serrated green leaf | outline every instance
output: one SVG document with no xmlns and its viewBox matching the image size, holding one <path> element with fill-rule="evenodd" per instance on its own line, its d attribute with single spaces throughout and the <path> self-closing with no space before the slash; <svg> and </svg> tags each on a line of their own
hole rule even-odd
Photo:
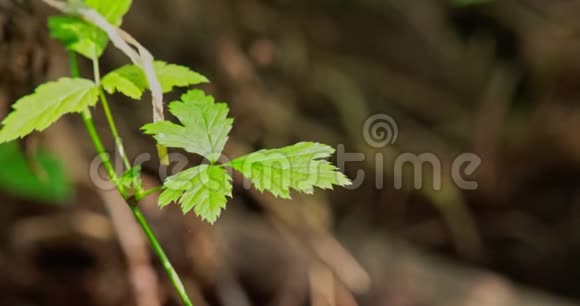
<svg viewBox="0 0 580 306">
<path fill-rule="evenodd" d="M 201 90 L 192 90 L 181 96 L 181 101 L 176 101 L 169 104 L 169 111 L 179 119 L 181 125 L 166 121 L 162 121 L 145 125 L 143 128 L 145 134 L 153 135 L 159 144 L 169 147 L 181 148 L 189 152 L 201 155 L 207 158 L 212 163 L 216 162 L 221 154 L 228 138 L 228 135 L 232 127 L 233 119 L 227 117 L 229 109 L 225 103 L 215 103 L 213 97 L 205 95 Z"/>
<path fill-rule="evenodd" d="M 209 81 L 206 77 L 194 71 L 187 67 L 173 64 L 169 64 L 165 62 L 161 61 L 156 61 L 154 64 L 154 68 L 158 77 L 161 86 L 164 93 L 172 91 L 174 87 L 185 87 L 202 83 L 208 83 Z"/>
<path fill-rule="evenodd" d="M 0 144 L 0 163 L 3 167 L 0 173 L 0 188 L 6 192 L 22 198 L 53 203 L 62 203 L 67 201 L 71 198 L 73 191 L 73 185 L 62 164 L 59 160 L 49 153 L 42 151 L 35 152 L 28 161 L 15 142 Z"/>
<path fill-rule="evenodd" d="M 144 91 L 149 87 L 146 77 L 142 69 L 132 64 L 128 64 L 110 72 L 102 80 L 102 84 L 104 89 L 111 94 L 119 92 L 133 99 L 140 100 Z M 172 91 L 174 87 L 184 87 L 209 82 L 207 78 L 200 74 L 191 70 L 186 67 L 172 64 L 168 64 L 162 61 L 154 61 L 154 68 L 158 79 L 162 88 L 163 94 Z"/>
<path fill-rule="evenodd" d="M 88 58 L 97 58 L 101 56 L 108 42 L 108 38 L 106 34 L 95 26 L 86 22 L 79 17 L 69 16 L 50 16 L 48 19 L 48 25 L 51 37 L 60 41 L 68 49 L 76 52 Z"/>
<path fill-rule="evenodd" d="M 230 162 L 231 166 L 250 180 L 258 190 L 262 191 L 266 190 L 278 197 L 290 199 L 290 188 L 311 194 L 314 186 L 325 189 L 332 189 L 332 185 L 338 185 L 343 186 L 351 184 L 350 180 L 333 165 L 323 158 L 327 158 L 336 151 L 329 146 L 323 144 L 310 142 L 303 142 L 277 149 L 261 150 L 236 159 Z"/>
<path fill-rule="evenodd" d="M 59 40 L 64 44 L 67 49 L 72 50 L 88 58 L 97 58 L 101 56 L 107 44 L 108 40 L 107 34 L 95 26 L 78 17 L 62 15 L 63 16 L 49 16 L 48 23 L 51 37 Z M 99 13 L 114 26 L 119 26 L 122 22 L 122 18 L 128 11 L 133 0 L 84 0 L 85 4 Z"/>
<path fill-rule="evenodd" d="M 105 19 L 115 26 L 120 26 L 122 23 L 122 19 L 129 10 L 132 4 L 132 0 L 85 0 L 85 4 L 89 7 L 95 10 L 101 14 Z"/>
<path fill-rule="evenodd" d="M 183 171 L 166 179 L 164 183 L 164 190 L 159 198 L 159 205 L 163 207 L 173 202 L 178 202 L 184 214 L 193 209 L 196 215 L 213 224 L 217 219 L 227 203 L 227 198 L 232 196 L 231 176 L 221 167 L 212 165 L 200 165 Z"/>
<path fill-rule="evenodd" d="M 67 78 L 62 78 L 54 82 L 50 82 L 39 86 L 33 94 L 24 97 L 18 100 L 13 106 L 14 110 L 2 121 L 3 127 L 0 131 L 0 143 L 9 141 L 26 136 L 34 131 L 42 131 L 56 121 L 63 115 L 68 113 L 81 112 L 89 106 L 96 104 L 98 97 L 98 88 L 95 83 L 89 80 L 79 78 L 75 79 Z"/>
</svg>

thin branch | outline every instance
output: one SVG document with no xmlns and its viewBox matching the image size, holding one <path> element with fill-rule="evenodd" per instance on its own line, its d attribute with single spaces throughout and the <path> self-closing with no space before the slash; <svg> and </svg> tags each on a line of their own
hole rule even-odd
<svg viewBox="0 0 580 306">
<path fill-rule="evenodd" d="M 154 69 L 153 63 L 154 59 L 150 52 L 144 47 L 128 33 L 121 29 L 114 26 L 107 21 L 104 17 L 94 10 L 86 7 L 68 6 L 65 2 L 54 0 L 41 0 L 50 6 L 64 13 L 77 15 L 104 31 L 107 34 L 113 45 L 126 55 L 134 64 L 141 68 L 146 76 L 147 81 L 152 94 L 153 116 L 153 122 L 164 120 L 163 103 L 163 96 L 162 89 Z"/>
<path fill-rule="evenodd" d="M 87 130 L 95 148 L 105 168 L 110 179 L 112 180 L 121 196 L 126 201 L 150 243 L 152 247 L 162 264 L 167 274 L 178 294 L 181 300 L 185 306 L 194 306 L 188 296 L 184 286 L 179 276 L 175 270 L 166 254 L 143 214 L 140 210 L 136 199 L 128 194 L 123 185 L 119 183 L 118 177 L 111 163 L 109 156 L 105 150 L 100 136 L 96 130 L 94 123 L 91 116 L 90 110 L 87 108 L 81 114 Z M 70 62 L 71 73 L 73 77 L 78 77 L 79 73 L 78 64 L 71 51 Z"/>
<path fill-rule="evenodd" d="M 117 151 L 123 162 L 125 167 L 127 170 L 131 169 L 131 164 L 126 154 L 126 151 L 123 144 L 116 124 L 114 119 L 107 99 L 104 93 L 102 88 L 99 88 L 99 96 L 103 110 L 111 131 L 115 144 Z M 93 58 L 92 63 L 93 63 L 94 79 L 95 83 L 99 86 L 101 83 L 99 63 L 97 58 Z"/>
<path fill-rule="evenodd" d="M 136 220 L 132 217 L 131 212 L 121 205 L 124 200 L 114 192 L 100 190 L 99 193 L 109 213 L 122 250 L 125 254 L 127 261 L 129 277 L 135 293 L 136 306 L 160 306 L 161 304 L 159 295 L 158 280 L 153 267 L 151 265 L 151 261 L 147 247 L 146 237 L 142 233 Z"/>
</svg>

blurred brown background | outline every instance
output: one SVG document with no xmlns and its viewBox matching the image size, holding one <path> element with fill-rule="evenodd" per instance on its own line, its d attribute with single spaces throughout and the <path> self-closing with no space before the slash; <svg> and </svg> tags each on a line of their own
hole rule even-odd
<svg viewBox="0 0 580 306">
<path fill-rule="evenodd" d="M 346 163 L 345 172 L 354 179 L 360 169 L 366 172 L 364 184 L 353 190 L 318 191 L 312 196 L 296 194 L 291 202 L 242 188 L 241 176 L 235 178 L 234 198 L 215 226 L 206 225 L 192 215 L 182 216 L 176 207 L 157 209 L 153 195 L 142 205 L 197 305 L 314 305 L 463 306 L 578 305 L 580 294 L 580 139 L 575 131 L 580 131 L 580 0 L 500 0 L 471 4 L 450 1 L 298 0 L 180 0 L 154 1 L 136 0 L 123 25 L 159 59 L 192 67 L 213 81 L 203 88 L 229 104 L 235 123 L 225 154 L 231 158 L 261 148 L 272 148 L 306 140 L 345 146 L 345 151 L 365 153 L 366 160 Z M 73 199 L 57 206 L 4 194 L 0 198 L 0 306 L 179 305 L 172 288 L 123 202 L 114 193 L 97 189 L 87 174 L 94 155 L 78 117 L 68 115 L 65 121 L 23 142 L 26 149 L 45 148 L 60 155 L 76 185 Z M 67 75 L 66 53 L 46 32 L 46 15 L 54 13 L 37 0 L 0 0 L 0 104 L 5 115 L 11 103 L 45 80 Z M 394 188 L 393 161 L 404 152 L 432 152 L 443 162 L 443 189 Z M 150 104 L 115 96 L 110 98 L 130 157 L 154 152 L 153 140 L 138 131 L 151 117 Z M 363 136 L 364 120 L 379 112 L 392 116 L 398 124 L 399 136 L 395 143 L 378 149 L 366 143 Z M 471 178 L 480 183 L 476 191 L 462 191 L 452 183 L 448 170 L 457 154 L 473 151 L 483 162 Z M 101 64 L 104 72 L 126 63 L 126 58 L 110 46 Z M 159 164 L 149 161 L 145 163 L 145 181 L 152 186 L 159 183 Z M 97 122 L 107 131 L 100 107 L 95 109 Z M 377 171 L 385 188 L 375 188 Z M 385 158 L 377 164 L 377 153 Z"/>
</svg>

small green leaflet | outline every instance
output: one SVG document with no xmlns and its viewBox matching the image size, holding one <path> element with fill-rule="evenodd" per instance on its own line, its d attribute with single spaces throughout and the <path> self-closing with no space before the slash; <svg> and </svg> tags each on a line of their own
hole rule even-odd
<svg viewBox="0 0 580 306">
<path fill-rule="evenodd" d="M 13 106 L 14 110 L 2 121 L 3 127 L 0 131 L 0 143 L 7 142 L 27 135 L 34 131 L 42 131 L 56 121 L 63 115 L 69 113 L 80 112 L 90 106 L 96 104 L 98 97 L 98 88 L 95 83 L 89 80 L 79 78 L 75 79 L 67 78 L 62 78 L 54 82 L 46 83 L 37 87 L 34 93 L 18 100 Z"/>
<path fill-rule="evenodd" d="M 119 179 L 119 184 L 126 188 L 133 188 L 135 184 L 133 183 L 140 183 L 141 179 L 141 171 L 142 167 L 141 165 L 137 165 L 127 170 L 123 174 Z"/>
<path fill-rule="evenodd" d="M 231 166 L 249 179 L 261 191 L 266 190 L 278 197 L 290 199 L 290 188 L 311 194 L 314 186 L 325 189 L 332 189 L 332 185 L 346 186 L 351 184 L 350 180 L 333 165 L 323 158 L 327 158 L 336 151 L 329 146 L 323 144 L 310 142 L 302 142 L 293 145 L 277 149 L 261 150 L 236 159 L 230 162 Z"/>
<path fill-rule="evenodd" d="M 162 121 L 145 125 L 142 129 L 147 134 L 153 135 L 159 144 L 169 147 L 181 148 L 191 153 L 202 155 L 212 163 L 216 162 L 220 156 L 223 150 L 233 123 L 233 119 L 227 117 L 229 109 L 225 103 L 215 103 L 213 97 L 205 95 L 201 90 L 194 89 L 181 96 L 181 101 L 177 101 L 169 103 L 169 111 L 178 118 L 182 125 L 177 124 L 167 121 Z"/>
<path fill-rule="evenodd" d="M 98 12 L 107 20 L 114 26 L 120 26 L 122 23 L 122 18 L 126 15 L 130 8 L 132 4 L 132 0 L 84 0 L 85 4 L 89 7 L 94 9 Z"/>
<path fill-rule="evenodd" d="M 88 58 L 97 58 L 101 56 L 108 41 L 108 38 L 106 34 L 94 26 L 77 17 L 71 16 L 52 16 L 48 18 L 48 24 L 50 31 L 50 36 L 62 42 L 67 49 L 72 50 Z"/>
<path fill-rule="evenodd" d="M 231 178 L 223 167 L 212 165 L 200 165 L 183 171 L 166 179 L 164 183 L 164 190 L 159 198 L 159 205 L 163 207 L 176 200 L 179 203 L 184 214 L 193 209 L 196 215 L 212 224 L 215 222 L 226 205 L 228 196 L 232 196 L 232 191 Z"/>
<path fill-rule="evenodd" d="M 140 100 L 143 93 L 149 86 L 145 75 L 142 69 L 132 64 L 128 64 L 110 72 L 102 80 L 102 87 L 110 94 L 120 92 L 125 95 L 136 100 Z M 209 82 L 206 77 L 183 66 L 168 64 L 162 61 L 154 61 L 154 68 L 163 91 L 165 93 L 172 91 L 174 87 L 184 87 Z"/>
<path fill-rule="evenodd" d="M 95 26 L 78 17 L 62 15 L 49 17 L 48 22 L 51 37 L 59 40 L 64 44 L 67 49 L 75 51 L 88 58 L 97 58 L 101 56 L 107 44 L 108 40 L 107 34 Z M 105 19 L 115 26 L 121 25 L 123 16 L 127 13 L 133 0 L 84 0 L 85 5 L 101 14 Z"/>
<path fill-rule="evenodd" d="M 18 197 L 45 202 L 49 202 L 57 204 L 64 203 L 70 199 L 73 193 L 73 185 L 62 164 L 55 156 L 43 151 L 39 151 L 30 156 L 30 161 L 22 152 L 16 142 L 0 143 L 0 163 L 2 166 L 2 171 L 0 171 L 0 188 L 5 191 Z"/>
</svg>

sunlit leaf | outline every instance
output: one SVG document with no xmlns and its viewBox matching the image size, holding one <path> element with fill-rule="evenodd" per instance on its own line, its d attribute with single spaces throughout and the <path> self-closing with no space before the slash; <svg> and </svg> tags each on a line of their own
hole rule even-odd
<svg viewBox="0 0 580 306">
<path fill-rule="evenodd" d="M 290 198 L 290 190 L 293 189 L 307 193 L 313 193 L 313 186 L 325 189 L 332 189 L 334 185 L 345 186 L 351 184 L 350 180 L 333 165 L 325 159 L 334 153 L 334 149 L 324 144 L 309 142 L 302 142 L 293 145 L 277 149 L 264 149 L 238 158 L 230 162 L 231 166 L 246 177 L 261 191 L 267 190 L 276 196 L 286 199 Z"/>
<path fill-rule="evenodd" d="M 159 205 L 162 207 L 174 202 L 178 202 L 184 214 L 193 210 L 197 216 L 211 223 L 215 222 L 226 205 L 228 196 L 232 197 L 232 192 L 231 178 L 223 167 L 211 165 L 200 165 L 181 172 L 166 179 L 164 183 L 164 190 L 159 198 Z"/>
<path fill-rule="evenodd" d="M 181 101 L 176 101 L 169 104 L 169 111 L 178 118 L 181 124 L 173 123 L 169 121 L 162 121 L 145 125 L 143 129 L 146 134 L 153 135 L 159 144 L 169 147 L 181 148 L 189 152 L 201 155 L 207 158 L 212 163 L 217 161 L 221 154 L 228 138 L 228 134 L 232 127 L 233 119 L 227 117 L 229 109 L 225 103 L 215 103 L 213 97 L 205 95 L 201 90 L 192 90 L 181 96 Z"/>
<path fill-rule="evenodd" d="M 98 87 L 91 80 L 81 79 L 62 78 L 54 82 L 50 82 L 39 86 L 33 94 L 24 97 L 18 100 L 13 106 L 14 110 L 2 121 L 3 126 L 0 132 L 0 143 L 9 141 L 26 136 L 34 131 L 42 131 L 56 121 L 65 114 L 69 113 L 80 112 L 96 103 L 98 98 Z"/>
<path fill-rule="evenodd" d="M 88 58 L 97 58 L 101 56 L 107 44 L 108 40 L 107 34 L 95 26 L 76 16 L 60 15 L 62 16 L 49 16 L 48 23 L 51 37 L 55 38 L 62 42 L 67 49 L 75 51 Z M 123 16 L 127 13 L 133 0 L 85 0 L 84 2 L 88 7 L 93 9 L 102 15 L 108 21 L 115 26 L 121 25 Z"/>
<path fill-rule="evenodd" d="M 111 94 L 119 92 L 133 99 L 140 100 L 145 90 L 149 88 L 145 74 L 140 68 L 132 64 L 128 64 L 110 72 L 102 80 L 102 85 L 105 90 Z M 186 67 L 167 63 L 160 61 L 154 61 L 154 68 L 158 79 L 164 93 L 172 91 L 174 87 L 184 87 L 208 82 L 208 79 L 199 73 L 193 71 Z"/>
</svg>

